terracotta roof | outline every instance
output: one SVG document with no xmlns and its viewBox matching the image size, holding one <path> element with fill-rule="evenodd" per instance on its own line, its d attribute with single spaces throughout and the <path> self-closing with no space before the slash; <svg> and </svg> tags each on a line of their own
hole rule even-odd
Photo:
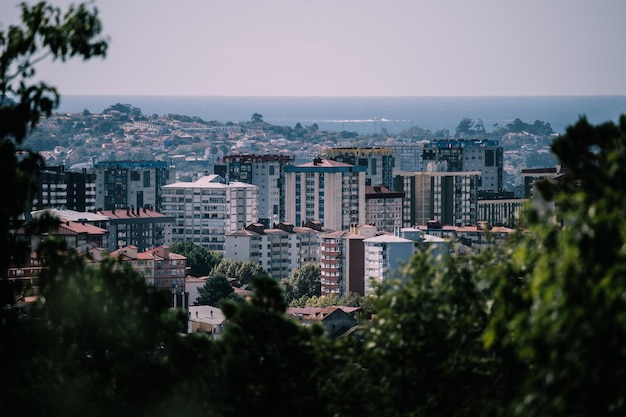
<svg viewBox="0 0 626 417">
<path fill-rule="evenodd" d="M 108 234 L 107 230 L 93 225 L 88 223 L 80 222 L 69 221 L 65 221 L 59 224 L 57 231 L 57 235 L 68 235 L 81 234 L 83 233 L 91 235 L 103 235 Z"/>
<path fill-rule="evenodd" d="M 111 219 L 117 219 L 140 218 L 159 218 L 168 217 L 163 214 L 149 209 L 144 208 L 142 209 L 126 209 L 104 210 L 99 210 L 98 213 L 108 217 Z"/>
</svg>

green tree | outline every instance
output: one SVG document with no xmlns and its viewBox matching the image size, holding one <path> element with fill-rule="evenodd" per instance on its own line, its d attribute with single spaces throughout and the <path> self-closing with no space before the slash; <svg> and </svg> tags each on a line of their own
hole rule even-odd
<svg viewBox="0 0 626 417">
<path fill-rule="evenodd" d="M 214 269 L 212 273 L 219 273 L 223 274 L 228 278 L 235 278 L 234 286 L 241 287 L 251 282 L 252 277 L 258 274 L 265 273 L 264 269 L 257 263 L 250 261 L 232 260 L 234 259 L 224 258 L 219 263 Z"/>
<path fill-rule="evenodd" d="M 251 117 L 251 121 L 254 123 L 262 123 L 263 121 L 263 115 L 260 114 L 255 112 Z"/>
<path fill-rule="evenodd" d="M 283 279 L 281 283 L 283 287 L 285 295 L 285 299 L 288 304 L 297 299 L 303 298 L 309 298 L 315 296 L 319 297 L 321 294 L 321 268 L 319 264 L 313 263 L 307 263 L 297 268 L 292 273 L 290 277 Z"/>
<path fill-rule="evenodd" d="M 479 267 L 448 255 L 443 266 L 435 261 L 435 254 L 424 252 L 413 256 L 403 272 L 403 278 L 392 279 L 379 286 L 376 295 L 376 319 L 363 331 L 364 347 L 363 357 L 358 358 L 359 375 L 345 380 L 358 380 L 358 391 L 363 390 L 363 406 L 366 415 L 406 416 L 411 415 L 429 416 L 450 415 L 498 415 L 491 409 L 497 401 L 499 389 L 493 374 L 494 360 L 491 353 L 484 349 L 482 336 L 488 320 L 487 308 L 489 295 L 474 268 Z"/>
<path fill-rule="evenodd" d="M 217 346 L 220 357 L 216 378 L 220 382 L 213 393 L 220 415 L 225 416 L 322 416 L 329 416 L 319 383 L 331 375 L 329 362 L 325 361 L 323 331 L 321 326 L 305 327 L 284 315 L 286 307 L 278 281 L 265 274 L 260 274 L 251 279 L 254 290 L 251 301 L 240 304 L 224 303 L 223 310 L 229 322 Z"/>
<path fill-rule="evenodd" d="M 215 266 L 222 260 L 222 256 L 219 252 L 210 250 L 194 243 L 190 241 L 184 242 L 175 242 L 170 245 L 170 251 L 187 257 L 186 264 L 190 269 L 189 271 L 190 275 L 198 277 L 209 275 Z"/>
<path fill-rule="evenodd" d="M 626 353 L 622 345 L 626 335 L 626 322 L 623 296 L 626 292 L 626 227 L 623 220 L 626 213 L 624 206 L 626 163 L 626 116 L 622 116 L 617 126 L 611 122 L 592 127 L 584 117 L 566 130 L 566 134 L 554 141 L 552 149 L 566 169 L 567 175 L 560 183 L 540 183 L 541 196 L 556 206 L 553 216 L 557 222 L 544 221 L 540 210 L 532 210 L 530 227 L 520 243 L 511 249 L 506 264 L 498 269 L 493 315 L 486 338 L 488 345 L 502 351 L 515 353 L 514 359 L 532 369 L 521 382 L 512 403 L 517 414 L 524 416 L 579 415 L 624 415 L 626 406 L 626 388 L 623 383 L 626 377 Z"/>
<path fill-rule="evenodd" d="M 460 121 L 455 130 L 455 134 L 457 137 L 461 137 L 465 135 L 471 135 L 473 131 L 473 129 L 472 129 L 474 125 L 473 120 L 470 118 L 465 118 Z"/>
<path fill-rule="evenodd" d="M 222 301 L 230 297 L 235 292 L 224 273 L 216 273 L 210 275 L 203 286 L 198 289 L 199 295 L 197 300 L 197 304 L 202 305 L 206 305 L 219 306 Z"/>
<path fill-rule="evenodd" d="M 35 188 L 35 177 L 44 164 L 40 156 L 26 147 L 24 141 L 34 130 L 41 117 L 47 117 L 59 105 L 59 94 L 55 88 L 44 83 L 32 83 L 36 64 L 47 57 L 61 62 L 76 56 L 86 59 L 105 55 L 108 43 L 100 37 L 101 25 L 96 10 L 83 5 L 70 6 L 65 12 L 41 2 L 33 5 L 21 4 L 21 25 L 11 25 L 0 33 L 0 168 L 4 180 L 0 191 L 5 198 L 0 206 L 0 231 L 3 241 L 0 269 L 1 301 L 4 306 L 0 323 L 0 401 L 2 412 L 8 415 L 22 413 L 35 416 L 63 416 L 158 415 L 167 408 L 168 401 L 176 405 L 172 383 L 180 380 L 180 368 L 169 360 L 168 354 L 184 342 L 177 334 L 183 329 L 183 316 L 170 310 L 168 297 L 145 286 L 144 279 L 125 267 L 110 260 L 98 265 L 64 246 L 62 241 L 44 240 L 37 253 L 46 266 L 39 276 L 38 304 L 25 316 L 16 305 L 14 296 L 16 288 L 7 278 L 8 262 L 23 262 L 22 249 L 10 231 L 22 225 L 27 235 L 46 233 L 58 224 L 58 219 L 48 218 L 44 221 L 23 223 L 20 218 Z"/>
<path fill-rule="evenodd" d="M 64 13 L 59 9 L 41 2 L 34 5 L 21 4 L 21 24 L 8 26 L 6 30 L 0 32 L 0 174 L 3 178 L 0 193 L 5 198 L 0 206 L 0 238 L 4 244 L 0 262 L 1 279 L 0 302 L 4 305 L 13 305 L 14 301 L 6 280 L 6 273 L 10 259 L 23 259 L 26 248 L 16 240 L 10 231 L 22 225 L 20 219 L 26 208 L 30 197 L 36 190 L 36 176 L 45 164 L 40 155 L 30 150 L 23 143 L 28 135 L 37 125 L 42 116 L 49 116 L 59 103 L 59 95 L 57 89 L 42 82 L 29 84 L 36 74 L 35 65 L 46 57 L 61 62 L 73 57 L 88 59 L 106 55 L 107 43 L 100 35 L 102 28 L 95 9 L 91 10 L 84 5 L 72 6 Z"/>
</svg>

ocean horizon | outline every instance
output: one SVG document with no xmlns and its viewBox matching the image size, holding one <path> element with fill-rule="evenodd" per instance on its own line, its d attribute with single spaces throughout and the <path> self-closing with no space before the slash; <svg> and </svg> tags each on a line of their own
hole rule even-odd
<svg viewBox="0 0 626 417">
<path fill-rule="evenodd" d="M 567 126 L 575 124 L 582 115 L 595 125 L 609 121 L 617 122 L 621 114 L 626 114 L 626 95 L 597 96 L 436 96 L 420 97 L 398 96 L 391 97 L 367 96 L 326 97 L 310 96 L 297 97 L 287 96 L 150 96 L 128 95 L 63 95 L 57 111 L 77 113 L 86 109 L 93 113 L 100 113 L 109 106 L 117 103 L 128 104 L 140 108 L 145 115 L 158 115 L 177 114 L 201 118 L 206 121 L 216 121 L 221 123 L 249 121 L 254 113 L 263 114 L 263 120 L 274 125 L 294 127 L 298 122 L 306 127 L 315 123 L 323 130 L 342 131 L 352 131 L 362 134 L 380 133 L 383 127 L 392 135 L 413 127 L 436 131 L 444 128 L 453 133 L 459 122 L 465 118 L 482 121 L 486 130 L 491 131 L 518 118 L 527 123 L 539 120 L 550 124 L 556 133 L 564 133 Z"/>
</svg>

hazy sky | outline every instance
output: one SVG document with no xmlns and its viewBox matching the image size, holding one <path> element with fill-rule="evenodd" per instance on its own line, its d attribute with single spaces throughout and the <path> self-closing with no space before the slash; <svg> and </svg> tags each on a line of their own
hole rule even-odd
<svg viewBox="0 0 626 417">
<path fill-rule="evenodd" d="M 354 96 L 565 95 L 626 94 L 626 0 L 262 0 L 96 0 L 106 35 L 111 39 L 107 59 L 40 66 L 39 74 L 65 94 L 295 96 Z M 0 23 L 2 28 L 18 21 L 17 0 L 0 0 Z M 51 4 L 65 7 L 71 1 L 51 0 Z"/>
</svg>

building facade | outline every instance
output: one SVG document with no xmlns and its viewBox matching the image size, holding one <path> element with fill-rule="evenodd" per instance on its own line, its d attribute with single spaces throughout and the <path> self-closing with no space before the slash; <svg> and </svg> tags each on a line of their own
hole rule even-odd
<svg viewBox="0 0 626 417">
<path fill-rule="evenodd" d="M 38 210 L 46 208 L 65 208 L 81 212 L 90 211 L 96 208 L 96 176 L 83 170 L 79 172 L 66 171 L 64 165 L 53 167 L 47 167 L 39 173 L 37 177 L 38 187 L 37 194 L 33 197 L 32 206 L 32 210 Z"/>
<path fill-rule="evenodd" d="M 169 246 L 172 242 L 172 229 L 175 219 L 171 216 L 167 216 L 152 210 L 145 208 L 140 209 L 129 208 L 125 209 L 100 210 L 95 212 L 109 218 L 108 227 L 109 232 L 108 251 L 113 251 L 122 247 L 131 246 L 135 246 L 140 253 L 151 248 L 162 246 Z"/>
<path fill-rule="evenodd" d="M 373 292 L 377 283 L 380 284 L 386 279 L 392 278 L 396 276 L 403 265 L 409 262 L 409 258 L 415 253 L 417 246 L 414 241 L 393 235 L 386 234 L 368 238 L 363 240 L 364 248 L 364 273 L 365 293 L 369 294 Z"/>
<path fill-rule="evenodd" d="M 523 218 L 529 199 L 523 199 L 512 199 L 478 200 L 478 221 L 484 221 L 490 224 L 512 228 L 516 228 Z"/>
<path fill-rule="evenodd" d="M 243 228 L 247 225 L 257 222 L 257 206 L 258 186 L 241 182 L 227 182 L 220 175 L 215 175 L 204 176 L 193 182 L 179 182 L 162 186 L 163 204 L 163 215 L 174 217 L 175 221 L 172 227 L 172 242 L 182 242 L 191 241 L 210 250 L 224 251 L 225 234 L 234 232 Z"/>
<path fill-rule="evenodd" d="M 428 175 L 431 176 L 431 188 L 432 192 L 431 201 L 431 219 L 438 220 L 443 224 L 450 225 L 473 225 L 477 222 L 478 188 L 480 172 L 476 171 L 465 171 L 461 172 L 429 172 Z"/>
<path fill-rule="evenodd" d="M 104 210 L 135 208 L 148 208 L 160 212 L 162 208 L 162 201 L 161 190 L 163 186 L 174 181 L 175 177 L 175 170 L 173 166 L 164 161 L 102 161 L 95 164 L 96 181 L 96 208 Z"/>
<path fill-rule="evenodd" d="M 524 185 L 524 198 L 531 198 L 534 193 L 534 184 L 538 181 L 556 178 L 558 176 L 562 174 L 561 167 L 559 164 L 558 166 L 545 168 L 530 168 L 522 169 L 521 174 L 523 179 Z"/>
<path fill-rule="evenodd" d="M 341 296 L 350 292 L 365 295 L 364 270 L 364 239 L 375 236 L 375 229 L 353 226 L 350 231 L 339 231 L 325 234 L 321 236 L 321 295 L 326 296 L 330 295 Z"/>
<path fill-rule="evenodd" d="M 437 140 L 425 145 L 422 154 L 422 163 L 427 166 L 428 162 L 446 162 L 448 172 L 478 171 L 480 175 L 478 185 L 479 191 L 494 191 L 498 192 L 503 190 L 503 149 L 496 140 L 460 139 L 448 139 L 444 140 Z M 426 167 L 426 171 L 431 170 Z"/>
<path fill-rule="evenodd" d="M 352 224 L 363 224 L 365 220 L 365 166 L 356 166 L 326 159 L 315 158 L 312 163 L 285 167 L 285 221 L 298 226 L 310 221 L 320 221 L 324 229 L 341 230 L 348 230 Z"/>
<path fill-rule="evenodd" d="M 188 301 L 185 292 L 186 262 L 186 257 L 182 255 L 170 252 L 168 246 L 161 246 L 143 252 L 139 251 L 133 246 L 127 246 L 111 252 L 110 255 L 115 258 L 129 264 L 133 270 L 140 274 L 145 280 L 147 285 L 152 286 L 160 290 L 166 290 L 172 294 L 172 307 L 187 307 Z"/>
<path fill-rule="evenodd" d="M 259 263 L 271 276 L 277 279 L 288 278 L 294 270 L 309 262 L 320 263 L 320 231 L 310 227 L 297 227 L 289 223 L 278 223 L 274 228 L 268 229 L 258 222 L 248 226 L 244 229 L 225 235 L 224 257 L 237 260 Z"/>
<path fill-rule="evenodd" d="M 404 186 L 403 215 L 403 227 L 410 227 L 418 225 L 424 225 L 431 220 L 435 220 L 447 225 L 458 225 L 475 224 L 478 220 L 478 188 L 480 171 L 459 172 L 439 171 L 424 171 L 422 172 L 397 172 L 395 179 L 397 187 Z"/>
<path fill-rule="evenodd" d="M 365 186 L 383 185 L 389 189 L 393 190 L 394 185 L 393 180 L 393 171 L 395 164 L 394 151 L 390 148 L 375 147 L 357 148 L 339 147 L 341 148 L 329 148 L 324 151 L 323 157 L 329 159 L 356 166 L 361 166 L 366 168 L 365 175 Z"/>
<path fill-rule="evenodd" d="M 258 204 L 259 222 L 268 228 L 285 218 L 285 202 L 284 195 L 285 167 L 293 164 L 295 158 L 287 155 L 261 155 L 245 154 L 243 155 L 227 155 L 217 161 L 214 165 L 214 174 L 218 174 L 232 181 L 238 181 L 252 184 L 258 187 Z"/>
<path fill-rule="evenodd" d="M 390 145 L 385 145 L 393 151 L 395 162 L 394 170 L 396 169 L 400 171 L 420 171 L 424 170 L 422 163 L 422 156 L 424 145 L 429 142 L 425 140 L 413 143 L 402 143 Z"/>
<path fill-rule="evenodd" d="M 366 186 L 365 205 L 365 223 L 374 226 L 379 230 L 391 233 L 403 227 L 403 207 L 404 193 L 392 191 L 386 187 L 381 185 Z"/>
</svg>

